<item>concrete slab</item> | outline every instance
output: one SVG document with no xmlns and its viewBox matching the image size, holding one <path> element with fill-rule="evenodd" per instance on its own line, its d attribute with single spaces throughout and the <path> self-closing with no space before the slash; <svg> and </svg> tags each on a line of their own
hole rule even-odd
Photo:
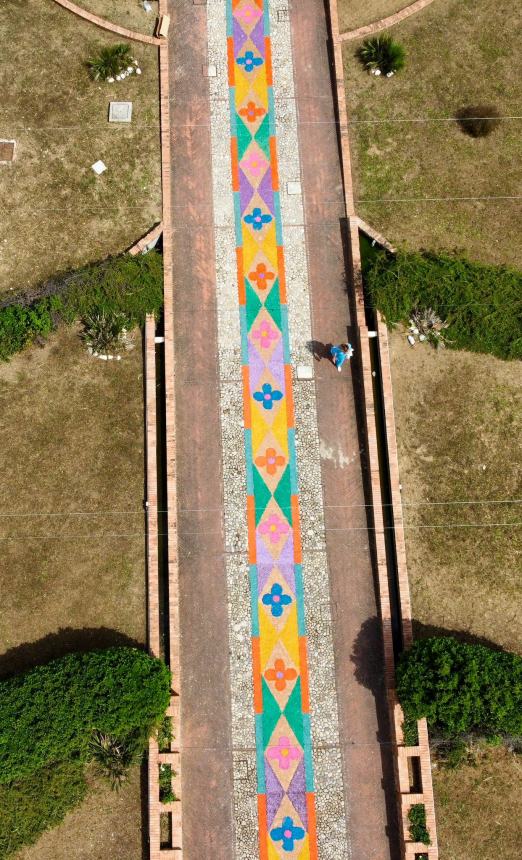
<svg viewBox="0 0 522 860">
<path fill-rule="evenodd" d="M 128 101 L 123 102 L 111 101 L 109 104 L 109 122 L 130 123 L 132 118 L 133 103 Z"/>
</svg>

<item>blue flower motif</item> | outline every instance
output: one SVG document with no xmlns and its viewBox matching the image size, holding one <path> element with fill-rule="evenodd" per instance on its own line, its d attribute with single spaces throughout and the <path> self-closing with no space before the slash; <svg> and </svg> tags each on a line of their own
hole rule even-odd
<svg viewBox="0 0 522 860">
<path fill-rule="evenodd" d="M 280 827 L 273 828 L 270 833 L 272 839 L 276 842 L 282 841 L 282 849 L 289 852 L 294 850 L 294 841 L 303 839 L 305 835 L 304 829 L 295 825 L 291 817 L 288 816 L 283 819 L 282 826 Z"/>
<path fill-rule="evenodd" d="M 264 409 L 270 411 L 273 407 L 273 402 L 281 400 L 283 396 L 282 392 L 272 388 L 271 384 L 267 383 L 263 383 L 261 391 L 254 392 L 254 400 L 261 402 Z"/>
<path fill-rule="evenodd" d="M 263 59 L 261 58 L 255 57 L 253 51 L 246 51 L 243 57 L 237 57 L 236 62 L 240 65 L 244 65 L 245 71 L 248 72 L 252 72 L 254 68 L 263 64 Z"/>
<path fill-rule="evenodd" d="M 283 614 L 283 607 L 291 603 L 293 599 L 288 595 L 283 593 L 283 589 L 281 585 L 275 582 L 272 586 L 270 593 L 265 594 L 262 598 L 262 603 L 266 606 L 270 606 L 272 616 L 279 617 Z"/>
<path fill-rule="evenodd" d="M 264 224 L 270 223 L 272 220 L 272 216 L 269 214 L 262 214 L 261 209 L 256 207 L 253 210 L 251 214 L 245 216 L 244 221 L 248 224 L 252 225 L 254 230 L 261 230 Z"/>
</svg>

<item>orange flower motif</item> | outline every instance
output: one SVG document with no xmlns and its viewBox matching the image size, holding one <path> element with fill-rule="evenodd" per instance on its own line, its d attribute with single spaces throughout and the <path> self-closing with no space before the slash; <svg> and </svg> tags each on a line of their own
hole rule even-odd
<svg viewBox="0 0 522 860">
<path fill-rule="evenodd" d="M 282 456 L 277 454 L 275 448 L 269 448 L 265 450 L 265 455 L 257 457 L 255 461 L 256 465 L 262 468 L 265 468 L 268 475 L 274 475 L 279 467 L 283 466 L 285 462 L 285 458 Z"/>
<path fill-rule="evenodd" d="M 277 658 L 274 663 L 274 667 L 266 670 L 264 676 L 267 681 L 274 682 L 276 690 L 282 692 L 286 687 L 287 681 L 294 680 L 297 676 L 297 671 L 293 668 L 287 668 L 284 662 L 281 658 Z"/>
<path fill-rule="evenodd" d="M 266 265 L 263 263 L 259 263 L 256 268 L 255 272 L 250 272 L 248 276 L 250 280 L 256 282 L 258 289 L 263 290 L 268 286 L 269 282 L 273 280 L 276 275 L 272 272 L 268 271 Z"/>
<path fill-rule="evenodd" d="M 249 101 L 246 106 L 239 111 L 240 115 L 246 118 L 249 123 L 255 122 L 257 118 L 265 114 L 265 108 L 257 107 L 254 101 Z"/>
</svg>

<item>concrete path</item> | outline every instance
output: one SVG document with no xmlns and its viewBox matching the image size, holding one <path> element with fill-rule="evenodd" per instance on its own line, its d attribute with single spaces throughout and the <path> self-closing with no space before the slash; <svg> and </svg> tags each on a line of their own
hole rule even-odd
<svg viewBox="0 0 522 860">
<path fill-rule="evenodd" d="M 172 0 L 170 49 L 172 130 L 172 220 L 173 226 L 179 524 L 182 703 L 183 851 L 186 860 L 303 858 L 388 860 L 395 858 L 394 793 L 382 677 L 382 651 L 370 555 L 357 418 L 357 360 L 339 375 L 326 359 L 315 361 L 310 350 L 345 339 L 350 323 L 342 240 L 343 203 L 322 0 L 301 0 L 290 9 L 269 0 Z M 314 366 L 315 381 L 297 380 L 296 365 Z"/>
</svg>

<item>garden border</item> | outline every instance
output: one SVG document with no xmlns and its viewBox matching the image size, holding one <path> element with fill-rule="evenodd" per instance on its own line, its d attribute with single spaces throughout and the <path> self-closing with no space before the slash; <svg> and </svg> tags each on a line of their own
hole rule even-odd
<svg viewBox="0 0 522 860">
<path fill-rule="evenodd" d="M 353 40 L 379 32 L 395 25 L 431 4 L 434 0 L 417 0 L 396 13 L 376 21 L 368 25 L 365 25 L 350 31 L 339 34 L 338 38 L 341 42 Z"/>
<path fill-rule="evenodd" d="M 161 39 L 134 31 L 133 31 L 109 21 L 93 13 L 89 12 L 80 6 L 70 0 L 54 0 L 57 4 L 80 17 L 101 28 L 112 32 L 129 39 L 142 42 L 150 45 L 161 46 Z"/>
<path fill-rule="evenodd" d="M 349 228 L 348 232 L 359 344 L 361 357 L 371 491 L 372 495 L 380 611 L 384 650 L 384 670 L 391 722 L 400 828 L 401 852 L 404 860 L 414 860 L 416 853 L 426 853 L 430 860 L 438 860 L 439 855 L 437 838 L 431 764 L 427 724 L 425 719 L 418 721 L 418 746 L 405 746 L 402 725 L 404 717 L 395 693 L 395 662 L 392 633 L 392 623 L 384 526 L 371 358 L 365 312 L 359 237 L 359 229 L 372 235 L 375 231 L 356 215 L 353 193 L 351 158 L 341 39 L 339 32 L 337 0 L 328 0 L 338 117 L 340 146 L 345 204 Z M 388 338 L 386 326 L 377 313 L 377 337 L 381 366 L 386 438 L 388 453 L 401 621 L 404 647 L 408 647 L 412 641 L 412 619 L 404 534 Z M 413 843 L 409 837 L 408 812 L 413 803 L 425 804 L 427 826 L 431 840 L 430 846 Z M 413 793 L 410 784 L 408 759 L 418 759 L 421 773 L 422 794 Z M 426 6 L 432 0 L 418 0 Z M 373 238 L 384 239 L 377 233 Z"/>
</svg>

